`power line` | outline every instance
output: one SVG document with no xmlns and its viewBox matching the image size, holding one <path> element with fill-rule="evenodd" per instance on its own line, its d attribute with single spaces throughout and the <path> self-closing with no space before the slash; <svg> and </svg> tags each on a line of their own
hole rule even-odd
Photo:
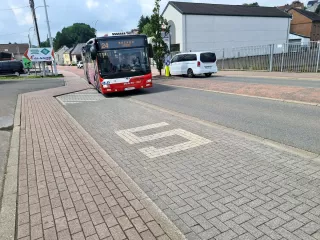
<svg viewBox="0 0 320 240">
<path fill-rule="evenodd" d="M 20 6 L 22 7 L 17 7 L 4 9 L 0 9 L 0 11 L 8 11 L 16 9 L 28 8 L 30 6 Z"/>
<path fill-rule="evenodd" d="M 19 34 L 28 33 L 28 31 L 26 32 L 13 33 L 1 34 L 0 36 L 4 36 L 13 35 Z"/>
</svg>

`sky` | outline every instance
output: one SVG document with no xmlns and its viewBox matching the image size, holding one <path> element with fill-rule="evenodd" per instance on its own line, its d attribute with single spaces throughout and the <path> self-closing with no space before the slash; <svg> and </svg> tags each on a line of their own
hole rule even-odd
<svg viewBox="0 0 320 240">
<path fill-rule="evenodd" d="M 89 24 L 97 29 L 97 35 L 101 36 L 109 32 L 128 31 L 136 27 L 139 19 L 141 15 L 151 15 L 154 4 L 154 0 L 46 0 L 52 35 L 53 38 L 59 30 L 60 32 L 63 27 L 69 26 L 76 22 Z M 28 43 L 28 35 L 29 33 L 33 45 L 37 43 L 33 27 L 33 22 L 31 12 L 29 6 L 29 0 L 0 0 L 0 43 L 7 43 L 11 42 L 24 43 Z M 47 38 L 48 32 L 45 16 L 44 4 L 44 0 L 34 0 L 36 10 L 41 42 Z M 239 4 L 255 2 L 257 0 L 228 0 L 179 0 L 186 2 L 198 2 L 220 4 Z M 277 6 L 292 2 L 292 0 L 258 0 L 259 6 Z M 161 0 L 161 9 L 163 10 L 169 0 Z M 302 2 L 306 4 L 307 0 Z"/>
</svg>

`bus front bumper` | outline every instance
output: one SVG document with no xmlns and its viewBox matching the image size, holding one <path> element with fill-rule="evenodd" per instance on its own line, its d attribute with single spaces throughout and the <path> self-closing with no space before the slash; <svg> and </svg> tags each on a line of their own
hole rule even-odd
<svg viewBox="0 0 320 240">
<path fill-rule="evenodd" d="M 138 89 L 151 88 L 153 84 L 151 78 L 149 81 L 148 79 L 145 83 L 141 84 L 126 84 L 128 85 L 121 84 L 117 84 L 103 85 L 101 90 L 103 94 L 107 94 L 117 92 L 129 91 Z"/>
</svg>

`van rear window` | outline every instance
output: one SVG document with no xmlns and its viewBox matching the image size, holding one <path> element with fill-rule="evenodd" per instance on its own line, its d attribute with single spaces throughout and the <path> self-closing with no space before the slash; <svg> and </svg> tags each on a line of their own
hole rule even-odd
<svg viewBox="0 0 320 240">
<path fill-rule="evenodd" d="M 200 54 L 200 58 L 201 62 L 205 63 L 208 62 L 214 62 L 216 61 L 216 57 L 215 53 L 211 53 L 207 52 L 209 53 L 202 53 Z"/>
</svg>

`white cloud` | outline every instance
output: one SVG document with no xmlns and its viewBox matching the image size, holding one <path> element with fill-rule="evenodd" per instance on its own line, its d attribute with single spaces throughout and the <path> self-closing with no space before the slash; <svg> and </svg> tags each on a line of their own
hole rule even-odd
<svg viewBox="0 0 320 240">
<path fill-rule="evenodd" d="M 33 20 L 32 15 L 30 11 L 25 11 L 25 9 L 17 8 L 17 6 L 11 5 L 12 10 L 17 20 L 18 25 L 29 25 L 33 24 Z"/>
<path fill-rule="evenodd" d="M 98 7 L 100 3 L 98 1 L 92 0 L 87 0 L 86 3 L 86 4 L 89 9 L 96 8 Z"/>
<path fill-rule="evenodd" d="M 138 0 L 138 4 L 140 5 L 141 11 L 143 15 L 148 15 L 152 14 L 152 12 L 154 5 L 154 1 L 150 0 Z"/>
</svg>

